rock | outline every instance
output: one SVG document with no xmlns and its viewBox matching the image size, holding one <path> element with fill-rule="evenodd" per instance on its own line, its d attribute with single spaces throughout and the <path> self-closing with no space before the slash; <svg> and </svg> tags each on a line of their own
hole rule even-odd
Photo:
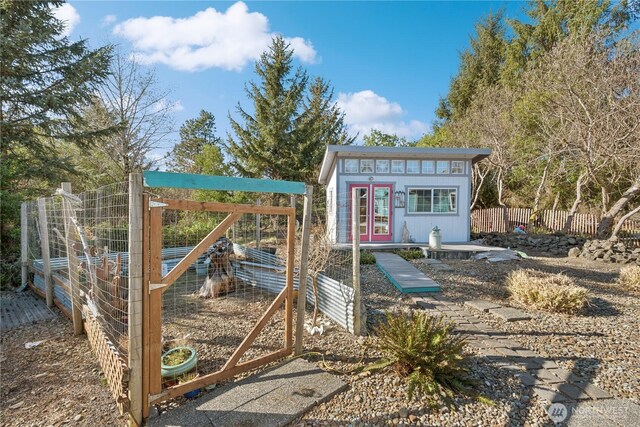
<svg viewBox="0 0 640 427">
<path fill-rule="evenodd" d="M 581 252 L 579 248 L 577 247 L 572 247 L 568 252 L 568 256 L 571 257 L 576 257 L 580 256 Z"/>
<path fill-rule="evenodd" d="M 24 401 L 21 401 L 17 403 L 10 406 L 8 407 L 11 409 L 18 409 L 24 405 Z"/>
<path fill-rule="evenodd" d="M 82 414 L 79 414 L 74 417 L 74 421 L 78 422 L 82 420 L 83 418 Z"/>
<path fill-rule="evenodd" d="M 402 418 L 406 418 L 408 416 L 408 412 L 409 412 L 407 408 L 403 406 L 399 408 L 399 416 Z"/>
</svg>

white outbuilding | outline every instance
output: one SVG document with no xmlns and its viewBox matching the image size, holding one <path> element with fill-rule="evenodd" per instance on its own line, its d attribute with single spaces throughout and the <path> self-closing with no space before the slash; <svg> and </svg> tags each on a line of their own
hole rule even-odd
<svg viewBox="0 0 640 427">
<path fill-rule="evenodd" d="M 326 150 L 319 177 L 319 183 L 326 185 L 327 226 L 332 240 L 336 243 L 349 243 L 351 234 L 351 195 L 355 189 L 359 202 L 358 211 L 360 215 L 360 241 L 364 243 L 427 243 L 431 229 L 437 226 L 441 231 L 443 241 L 449 243 L 469 242 L 470 236 L 471 169 L 473 164 L 491 155 L 490 149 L 394 147 L 339 146 L 329 145 Z"/>
</svg>

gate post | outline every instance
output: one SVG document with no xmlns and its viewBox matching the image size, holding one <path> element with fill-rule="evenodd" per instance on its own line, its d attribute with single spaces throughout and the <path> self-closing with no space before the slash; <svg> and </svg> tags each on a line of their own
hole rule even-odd
<svg viewBox="0 0 640 427">
<path fill-rule="evenodd" d="M 43 263 L 43 269 L 45 284 L 46 302 L 48 307 L 52 307 L 54 295 L 53 285 L 51 275 L 49 236 L 49 230 L 46 209 L 46 200 L 43 198 L 39 198 L 37 202 L 38 204 L 40 227 L 41 247 Z"/>
<path fill-rule="evenodd" d="M 352 281 L 354 291 L 353 312 L 354 319 L 353 326 L 353 331 L 354 335 L 361 335 L 361 301 L 360 278 L 360 202 L 357 188 L 352 188 L 352 228 L 352 256 L 353 260 Z"/>
<path fill-rule="evenodd" d="M 310 229 L 312 217 L 312 208 L 313 186 L 307 185 L 304 199 L 304 206 L 300 255 L 299 278 L 296 327 L 295 355 L 302 355 L 304 328 L 304 322 L 306 306 L 306 294 L 308 270 L 308 258 L 310 238 Z"/>
<path fill-rule="evenodd" d="M 83 332 L 82 312 L 80 304 L 79 285 L 79 272 L 78 267 L 79 263 L 74 246 L 75 239 L 71 238 L 77 234 L 71 218 L 75 216 L 71 203 L 67 198 L 63 197 L 63 208 L 64 224 L 67 258 L 71 304 L 72 317 L 74 330 L 74 335 L 81 335 Z M 62 192 L 72 194 L 71 182 L 62 182 L 61 186 Z"/>
<path fill-rule="evenodd" d="M 142 310 L 143 286 L 143 183 L 141 174 L 130 174 L 129 179 L 129 233 L 128 240 L 129 266 L 128 271 L 129 279 L 128 324 L 129 345 L 128 358 L 128 364 L 130 372 L 128 389 L 130 405 L 129 426 L 140 426 L 143 420 L 142 415 L 143 392 L 142 388 L 143 374 L 143 340 L 142 332 L 143 315 Z"/>
</svg>

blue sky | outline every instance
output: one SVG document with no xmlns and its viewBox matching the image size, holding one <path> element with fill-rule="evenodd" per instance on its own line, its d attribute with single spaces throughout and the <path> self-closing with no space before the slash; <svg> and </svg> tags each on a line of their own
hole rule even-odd
<svg viewBox="0 0 640 427">
<path fill-rule="evenodd" d="M 522 17 L 523 2 L 324 2 L 290 2 L 128 1 L 70 1 L 57 15 L 67 21 L 71 39 L 87 38 L 93 47 L 109 42 L 120 44 L 125 51 L 133 52 L 144 63 L 155 68 L 160 86 L 170 90 L 177 125 L 197 115 L 202 108 L 216 115 L 218 133 L 224 137 L 229 129 L 228 112 L 234 116 L 237 103 L 250 110 L 251 105 L 244 92 L 244 83 L 252 79 L 255 60 L 274 34 L 281 34 L 294 45 L 296 62 L 305 67 L 311 76 L 322 76 L 333 84 L 338 105 L 346 112 L 346 120 L 352 132 L 359 132 L 360 138 L 373 128 L 414 139 L 430 129 L 439 97 L 446 94 L 451 76 L 457 72 L 460 51 L 467 47 L 476 21 L 490 12 L 505 8 L 507 17 Z M 166 140 L 166 149 L 171 148 L 178 135 Z"/>
</svg>

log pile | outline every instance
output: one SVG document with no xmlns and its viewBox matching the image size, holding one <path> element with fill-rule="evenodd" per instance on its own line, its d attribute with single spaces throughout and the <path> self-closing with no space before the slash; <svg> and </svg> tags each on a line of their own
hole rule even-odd
<svg viewBox="0 0 640 427">
<path fill-rule="evenodd" d="M 207 277 L 199 291 L 199 296 L 205 298 L 214 298 L 226 294 L 235 290 L 235 278 L 232 265 L 231 266 L 230 257 L 233 253 L 233 244 L 229 239 L 222 237 L 214 243 L 207 252 L 206 257 L 205 264 L 208 264 L 207 273 Z"/>
</svg>

